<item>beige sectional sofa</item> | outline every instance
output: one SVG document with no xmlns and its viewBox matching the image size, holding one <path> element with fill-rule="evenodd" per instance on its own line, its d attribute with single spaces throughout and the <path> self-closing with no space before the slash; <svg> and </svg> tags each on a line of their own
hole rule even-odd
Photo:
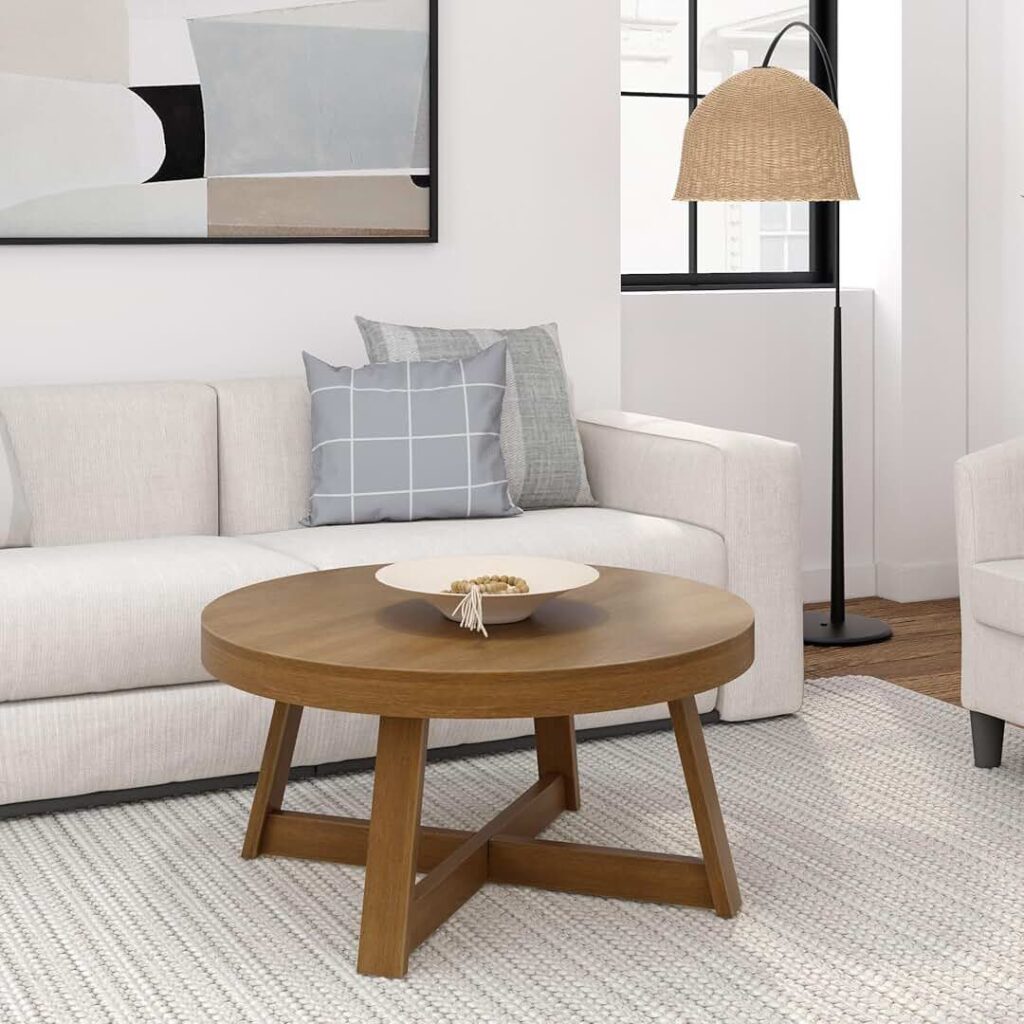
<svg viewBox="0 0 1024 1024">
<path fill-rule="evenodd" d="M 514 519 L 444 521 L 302 528 L 310 473 L 308 399 L 303 380 L 283 378 L 215 383 L 121 384 L 0 389 L 0 411 L 7 420 L 33 516 L 32 547 L 0 551 L 0 805 L 235 775 L 256 770 L 271 705 L 209 679 L 199 659 L 200 609 L 219 594 L 264 579 L 315 570 L 447 553 L 516 552 L 557 556 L 688 576 L 735 590 L 753 604 L 757 618 L 757 661 L 744 677 L 702 698 L 701 710 L 716 709 L 725 721 L 794 713 L 802 701 L 802 664 L 799 563 L 799 463 L 794 445 L 615 411 L 585 417 L 580 424 L 588 470 L 599 507 L 532 511 Z M 375 723 L 359 716 L 309 712 L 304 719 L 294 764 L 315 765 L 373 755 Z M 529 734 L 530 722 L 446 722 L 431 727 L 431 746 L 439 747 Z M 580 726 L 664 717 L 661 708 L 581 719 Z"/>
</svg>

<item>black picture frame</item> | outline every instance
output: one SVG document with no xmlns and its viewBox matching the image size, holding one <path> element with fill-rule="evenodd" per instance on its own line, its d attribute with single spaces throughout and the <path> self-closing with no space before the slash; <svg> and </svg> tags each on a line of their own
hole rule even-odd
<svg viewBox="0 0 1024 1024">
<path fill-rule="evenodd" d="M 439 238 L 439 212 L 438 135 L 439 85 L 438 0 L 425 0 L 428 4 L 429 33 L 428 48 L 429 111 L 430 123 L 428 137 L 430 160 L 430 181 L 428 234 L 416 237 L 374 236 L 323 236 L 199 237 L 117 237 L 111 236 L 89 237 L 0 237 L 0 246 L 105 245 L 269 245 L 376 244 L 400 245 L 437 243 Z"/>
</svg>

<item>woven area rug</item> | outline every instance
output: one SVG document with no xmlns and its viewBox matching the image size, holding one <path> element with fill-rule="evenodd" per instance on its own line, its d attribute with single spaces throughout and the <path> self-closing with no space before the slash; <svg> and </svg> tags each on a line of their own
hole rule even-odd
<svg viewBox="0 0 1024 1024">
<path fill-rule="evenodd" d="M 988 772 L 971 766 L 966 712 L 869 678 L 840 678 L 810 684 L 800 716 L 705 730 L 745 900 L 739 917 L 725 922 L 710 912 L 488 886 L 479 893 L 413 955 L 407 981 L 361 979 L 354 970 L 362 888 L 361 869 L 277 859 L 243 862 L 238 857 L 251 791 L 229 791 L 0 823 L 0 1020 L 7 1024 L 86 1022 L 277 1022 L 281 1024 L 651 1022 L 862 1024 L 917 1021 L 1016 1024 L 1024 1018 L 1024 732 L 1008 729 L 1004 768 Z M 548 837 L 679 852 L 697 850 L 673 739 L 666 733 L 595 741 L 579 747 L 585 808 L 549 829 Z M 428 766 L 424 821 L 474 828 L 535 778 L 531 751 Z M 285 801 L 293 809 L 365 815 L 370 804 L 371 776 L 350 775 L 293 784 Z"/>
</svg>

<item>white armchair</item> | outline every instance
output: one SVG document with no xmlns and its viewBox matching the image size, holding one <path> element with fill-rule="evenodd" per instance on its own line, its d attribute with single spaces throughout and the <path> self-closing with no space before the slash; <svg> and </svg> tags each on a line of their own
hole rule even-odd
<svg viewBox="0 0 1024 1024">
<path fill-rule="evenodd" d="M 579 423 L 589 476 L 595 498 L 601 506 L 691 523 L 718 532 L 726 542 L 729 589 L 746 599 L 755 610 L 756 662 L 748 672 L 722 689 L 717 706 L 723 721 L 792 713 L 799 709 L 803 692 L 803 659 L 800 542 L 800 459 L 798 446 L 776 440 L 633 413 L 603 412 L 581 416 Z"/>
<path fill-rule="evenodd" d="M 975 763 L 979 767 L 997 767 L 1000 763 L 1005 722 L 1024 726 L 1024 439 L 1014 440 L 968 455 L 956 464 L 956 505 L 962 632 L 962 704 L 970 710 Z"/>
</svg>

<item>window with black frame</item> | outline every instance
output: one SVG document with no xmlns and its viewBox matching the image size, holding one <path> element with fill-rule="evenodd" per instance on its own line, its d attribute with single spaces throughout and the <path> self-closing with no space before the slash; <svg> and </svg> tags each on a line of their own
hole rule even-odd
<svg viewBox="0 0 1024 1024">
<path fill-rule="evenodd" d="M 704 95 L 734 73 L 761 64 L 772 38 L 790 21 L 807 21 L 821 34 L 835 60 L 835 0 L 808 0 L 786 4 L 785 0 L 621 0 L 622 236 L 622 280 L 624 289 L 708 287 L 773 287 L 826 285 L 832 281 L 832 212 L 828 204 L 782 203 L 685 203 L 672 201 L 685 122 Z M 782 39 L 772 60 L 773 66 L 787 68 L 822 87 L 826 74 L 805 30 L 793 30 Z"/>
</svg>

